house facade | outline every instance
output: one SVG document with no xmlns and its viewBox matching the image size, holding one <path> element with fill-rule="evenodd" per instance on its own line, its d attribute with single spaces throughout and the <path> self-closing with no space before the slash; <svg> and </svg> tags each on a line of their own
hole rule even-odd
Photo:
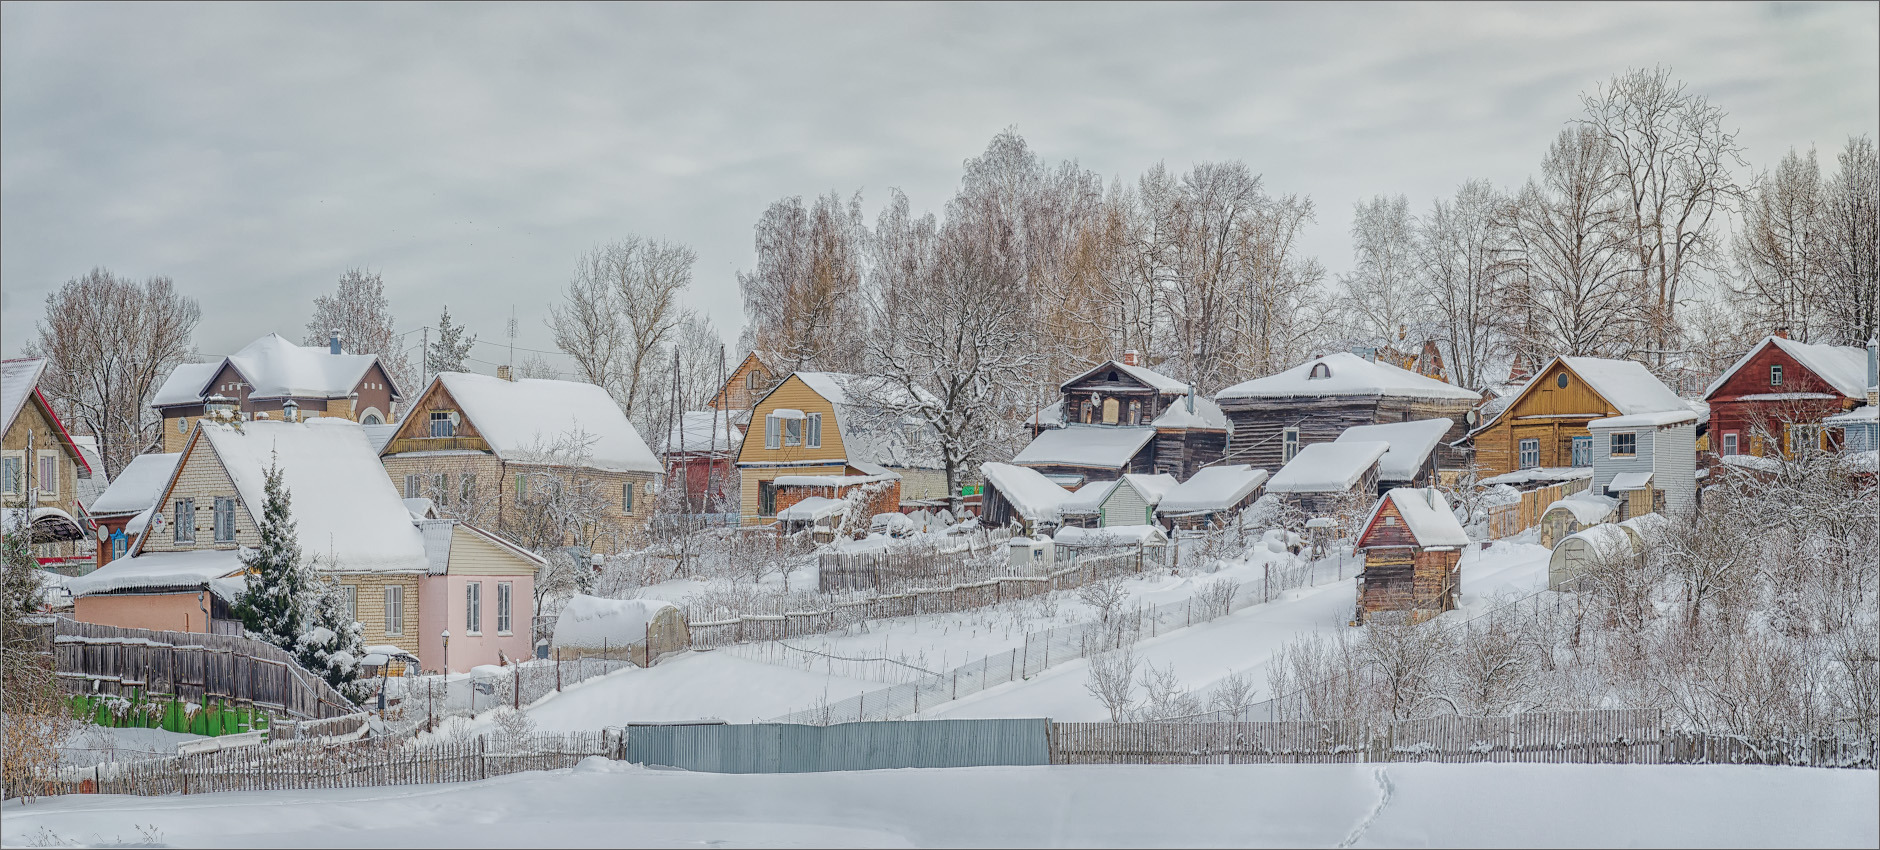
<svg viewBox="0 0 1880 850">
<path fill-rule="evenodd" d="M 1745 454 L 1759 457 L 1790 456 L 1805 446 L 1826 450 L 1837 448 L 1832 427 L 1824 428 L 1824 420 L 1866 404 L 1868 350 L 1857 347 L 1804 344 L 1775 335 L 1762 340 L 1706 388 L 1704 399 L 1710 406 L 1710 447 L 1719 456 Z"/>
<path fill-rule="evenodd" d="M 1137 351 L 1125 351 L 1121 359 L 1102 362 L 1060 385 L 1061 398 L 1026 421 L 1035 439 L 1011 461 L 1042 471 L 1064 486 L 1077 486 L 1089 481 L 1113 480 L 1123 474 L 1170 474 L 1182 479 L 1206 465 L 1219 460 L 1227 447 L 1229 427 L 1225 416 L 1215 401 L 1197 396 L 1189 385 L 1142 365 Z"/>
<path fill-rule="evenodd" d="M 657 478 L 665 469 L 618 406 L 602 387 L 578 382 L 530 379 L 514 380 L 467 373 L 441 373 L 422 392 L 379 451 L 383 471 L 403 498 L 430 498 L 442 515 L 503 532 L 509 539 L 542 546 L 584 546 L 596 553 L 612 554 L 628 546 L 650 516 Z M 571 513 L 584 518 L 576 523 L 556 519 Z"/>
<path fill-rule="evenodd" d="M 1484 478 L 1525 470 L 1592 467 L 1595 442 L 1587 424 L 1597 419 L 1657 413 L 1692 413 L 1693 407 L 1637 362 L 1587 357 L 1556 357 L 1528 382 L 1513 400 L 1470 432 L 1466 439 Z"/>
<path fill-rule="evenodd" d="M 773 352 L 751 351 L 738 365 L 727 378 L 724 384 L 706 406 L 726 414 L 731 422 L 742 434 L 751 421 L 751 414 L 757 402 L 778 385 L 790 372 L 781 356 Z"/>
<path fill-rule="evenodd" d="M 1440 492 L 1433 488 L 1399 488 L 1388 491 L 1371 512 L 1355 546 L 1364 553 L 1365 564 L 1358 583 L 1358 621 L 1381 611 L 1408 612 L 1414 621 L 1456 608 L 1460 587 L 1459 559 L 1470 540 Z"/>
<path fill-rule="evenodd" d="M 270 332 L 231 355 L 209 363 L 178 364 L 153 397 L 151 405 L 163 419 L 162 452 L 179 452 L 190 437 L 191 427 L 214 406 L 228 407 L 240 419 L 336 417 L 370 425 L 394 422 L 402 393 L 375 355 L 345 354 L 336 333 L 326 347 L 302 347 Z"/>
<path fill-rule="evenodd" d="M 746 525 L 773 525 L 780 509 L 791 506 L 779 478 L 859 479 L 892 476 L 891 483 L 870 482 L 877 490 L 892 489 L 895 508 L 908 501 L 932 501 L 947 498 L 945 475 L 932 426 L 918 419 L 884 410 L 868 401 L 871 395 L 890 391 L 868 384 L 876 378 L 839 373 L 796 372 L 783 379 L 753 407 L 752 418 L 738 452 L 741 522 Z"/>
<path fill-rule="evenodd" d="M 1480 398 L 1477 393 L 1388 364 L 1341 352 L 1323 356 L 1282 372 L 1229 387 L 1214 396 L 1232 425 L 1232 439 L 1225 457 L 1228 463 L 1244 463 L 1275 473 L 1308 445 L 1332 442 L 1353 426 L 1448 418 L 1453 423 L 1443 442 L 1448 443 L 1464 436 L 1462 422 Z M 1445 446 L 1436 451 L 1438 469 L 1454 469 L 1461 459 Z"/>
<path fill-rule="evenodd" d="M 182 455 L 178 453 L 141 454 L 119 471 L 119 475 L 92 504 L 92 517 L 98 528 L 95 566 L 101 567 L 128 554 L 148 527 L 156 512 L 156 506 Z"/>
<path fill-rule="evenodd" d="M 1687 410 L 1622 416 L 1588 422 L 1594 453 L 1591 492 L 1616 498 L 1619 521 L 1651 512 L 1687 515 L 1696 507 L 1696 412 Z"/>
<path fill-rule="evenodd" d="M 88 539 L 93 529 L 80 498 L 80 479 L 91 477 L 95 472 L 37 386 L 47 364 L 44 359 L 17 359 L 0 362 L 0 410 L 4 415 L 5 431 L 0 440 L 0 504 L 9 512 L 8 525 L 24 520 L 30 527 L 35 554 L 42 565 L 65 568 L 92 559 Z"/>
</svg>

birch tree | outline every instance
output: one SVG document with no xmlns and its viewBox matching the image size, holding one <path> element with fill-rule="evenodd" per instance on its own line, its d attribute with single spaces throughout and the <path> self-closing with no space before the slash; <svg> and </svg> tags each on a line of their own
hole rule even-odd
<svg viewBox="0 0 1880 850">
<path fill-rule="evenodd" d="M 180 295 L 169 277 L 152 277 L 139 284 L 99 267 L 66 282 L 58 291 L 47 296 L 45 316 L 37 323 L 37 338 L 25 346 L 25 354 L 49 361 L 39 386 L 68 427 L 96 436 L 105 469 L 96 471 L 113 476 L 157 438 L 161 422 L 148 404 L 169 373 L 190 354 L 192 334 L 202 315 L 196 300 Z"/>
<path fill-rule="evenodd" d="M 1339 277 L 1346 311 L 1353 317 L 1353 333 L 1364 339 L 1394 339 L 1399 327 L 1420 323 L 1423 309 L 1416 292 L 1416 228 L 1406 195 L 1380 196 L 1355 205 L 1351 236 L 1353 243 L 1353 271 Z"/>
<path fill-rule="evenodd" d="M 1826 342 L 1857 346 L 1880 333 L 1880 156 L 1871 137 L 1850 138 L 1838 158 L 1838 171 L 1827 187 L 1823 215 L 1825 257 L 1822 264 L 1828 288 L 1824 299 Z"/>
<path fill-rule="evenodd" d="M 315 297 L 313 314 L 307 324 L 303 345 L 325 347 L 334 331 L 338 333 L 346 353 L 377 355 L 384 369 L 403 387 L 413 387 L 419 376 L 413 371 L 395 329 L 396 323 L 385 294 L 383 281 L 380 273 L 354 267 L 342 274 L 333 292 Z"/>
<path fill-rule="evenodd" d="M 1497 315 L 1496 282 L 1499 259 L 1495 220 L 1503 200 L 1486 181 L 1470 180 L 1461 186 L 1452 200 L 1436 200 L 1422 223 L 1419 257 L 1425 296 L 1431 306 L 1446 353 L 1446 367 L 1457 386 L 1478 388 L 1487 380 L 1486 368 L 1497 344 L 1493 329 Z"/>
</svg>

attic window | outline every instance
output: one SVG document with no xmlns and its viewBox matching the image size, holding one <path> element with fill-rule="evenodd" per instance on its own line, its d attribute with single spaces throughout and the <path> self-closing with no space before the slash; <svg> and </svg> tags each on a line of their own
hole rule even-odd
<svg viewBox="0 0 1880 850">
<path fill-rule="evenodd" d="M 431 411 L 429 418 L 429 436 L 435 438 L 444 438 L 454 436 L 455 422 L 455 411 Z"/>
<path fill-rule="evenodd" d="M 1107 381 L 1114 383 L 1120 381 L 1118 373 L 1115 371 L 1109 371 Z"/>
<path fill-rule="evenodd" d="M 1328 365 L 1324 363 L 1315 363 L 1309 371 L 1308 379 L 1325 379 L 1331 376 L 1330 370 Z"/>
<path fill-rule="evenodd" d="M 1770 386 L 1779 386 L 1783 385 L 1783 366 L 1778 364 L 1770 366 Z"/>
<path fill-rule="evenodd" d="M 1398 525 L 1397 518 L 1392 516 L 1386 516 L 1384 519 L 1384 526 L 1394 527 Z"/>
<path fill-rule="evenodd" d="M 1563 389 L 1567 387 L 1569 383 L 1569 377 L 1565 372 L 1561 372 L 1556 379 L 1556 387 Z"/>
</svg>

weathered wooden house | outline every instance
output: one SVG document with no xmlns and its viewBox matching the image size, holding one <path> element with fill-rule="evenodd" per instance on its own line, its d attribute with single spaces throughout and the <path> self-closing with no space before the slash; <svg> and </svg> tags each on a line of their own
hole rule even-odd
<svg viewBox="0 0 1880 850">
<path fill-rule="evenodd" d="M 1350 353 L 1333 353 L 1268 377 L 1251 380 L 1220 391 L 1215 397 L 1232 426 L 1232 439 L 1225 460 L 1277 471 L 1308 445 L 1330 442 L 1353 426 L 1448 418 L 1458 424 L 1481 398 L 1477 393 L 1384 363 L 1374 362 Z M 1438 468 L 1449 469 L 1457 460 L 1445 446 L 1436 450 Z M 1462 427 L 1454 424 L 1444 443 L 1463 437 Z"/>
<path fill-rule="evenodd" d="M 1593 466 L 1593 437 L 1586 425 L 1593 420 L 1648 414 L 1692 412 L 1694 408 L 1638 362 L 1585 357 L 1555 357 L 1504 407 L 1478 425 L 1466 436 L 1483 478 L 1524 470 Z"/>
<path fill-rule="evenodd" d="M 1228 423 L 1218 404 L 1191 392 L 1191 386 L 1141 365 L 1137 352 L 1128 350 L 1120 360 L 1105 361 L 1060 385 L 1061 399 L 1037 413 L 1026 422 L 1035 439 L 1011 461 L 1043 472 L 1063 486 L 1078 486 L 1089 481 L 1109 481 L 1127 473 L 1160 473 L 1182 478 L 1221 458 L 1228 440 Z"/>
<path fill-rule="evenodd" d="M 740 446 L 737 463 L 741 490 L 740 515 L 744 525 L 773 525 L 780 507 L 778 478 L 808 476 L 845 478 L 892 475 L 884 503 L 891 512 L 904 502 L 947 498 L 945 472 L 933 426 L 916 416 L 901 413 L 883 400 L 894 400 L 894 390 L 884 379 L 839 373 L 799 372 L 787 376 L 756 403 L 751 424 Z"/>
<path fill-rule="evenodd" d="M 163 452 L 180 452 L 195 421 L 219 404 L 242 418 L 301 419 L 317 417 L 338 417 L 369 425 L 391 423 L 397 418 L 396 405 L 403 400 L 403 393 L 375 355 L 345 354 L 336 332 L 325 348 L 302 347 L 270 332 L 231 355 L 212 362 L 179 364 L 155 393 L 151 405 L 163 419 Z"/>
<path fill-rule="evenodd" d="M 993 527 L 1016 526 L 1025 536 L 1060 527 L 1063 519 L 1062 510 L 1064 502 L 1073 495 L 1036 470 L 1011 464 L 991 462 L 982 464 L 981 471 L 985 484 L 979 517 L 981 523 Z"/>
<path fill-rule="evenodd" d="M 1386 424 L 1353 426 L 1340 434 L 1334 443 L 1363 442 L 1385 442 L 1391 447 L 1379 460 L 1378 494 L 1382 495 L 1385 490 L 1402 487 L 1426 487 L 1438 484 L 1437 452 L 1444 437 L 1454 430 L 1454 423 L 1448 419 L 1438 418 Z"/>
<path fill-rule="evenodd" d="M 1470 540 L 1439 490 L 1432 488 L 1399 488 L 1388 491 L 1371 512 L 1355 545 L 1364 553 L 1365 565 L 1358 584 L 1358 619 L 1384 611 L 1408 612 L 1415 622 L 1455 608 L 1460 588 L 1459 559 Z"/>
<path fill-rule="evenodd" d="M 1868 351 L 1858 347 L 1805 344 L 1774 335 L 1762 340 L 1706 388 L 1704 397 L 1710 406 L 1710 444 L 1718 455 L 1790 456 L 1805 446 L 1835 451 L 1832 431 L 1824 432 L 1825 419 L 1867 404 Z"/>
<path fill-rule="evenodd" d="M 178 453 L 141 454 L 120 470 L 118 476 L 92 504 L 92 517 L 98 526 L 96 558 L 96 566 L 102 566 L 126 555 L 147 529 L 156 512 L 156 506 L 182 455 Z"/>
<path fill-rule="evenodd" d="M 1325 516 L 1345 510 L 1360 502 L 1367 504 L 1376 497 L 1379 477 L 1379 461 L 1390 449 L 1389 443 L 1353 441 L 1309 444 L 1267 481 L 1266 493 L 1279 495 L 1287 503 L 1311 515 Z"/>
<path fill-rule="evenodd" d="M 532 379 L 513 380 L 469 373 L 437 374 L 378 452 L 385 473 L 404 498 L 429 498 L 443 515 L 503 531 L 514 539 L 526 539 L 539 526 L 533 519 L 557 489 L 580 487 L 594 496 L 583 508 L 597 517 L 580 532 L 569 532 L 562 545 L 586 545 L 599 554 L 616 552 L 628 544 L 632 532 L 645 526 L 662 466 L 625 414 L 602 387 L 580 382 Z"/>
<path fill-rule="evenodd" d="M 1202 529 L 1228 526 L 1263 493 L 1263 486 L 1269 477 L 1266 471 L 1242 465 L 1213 466 L 1202 469 L 1164 494 L 1157 508 L 1158 518 L 1164 526 L 1173 529 Z"/>
<path fill-rule="evenodd" d="M 8 513 L 8 525 L 27 524 L 36 555 L 42 565 L 61 568 L 91 561 L 91 548 L 86 541 L 93 527 L 79 498 L 79 479 L 91 477 L 95 472 L 37 385 L 47 365 L 45 359 L 16 359 L 0 362 L 0 413 L 4 413 L 4 431 L 0 443 L 0 503 Z"/>
</svg>

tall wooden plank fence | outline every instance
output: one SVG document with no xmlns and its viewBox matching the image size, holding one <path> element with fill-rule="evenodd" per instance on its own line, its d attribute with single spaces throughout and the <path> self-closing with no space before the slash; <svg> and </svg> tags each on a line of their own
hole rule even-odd
<svg viewBox="0 0 1880 850">
<path fill-rule="evenodd" d="M 207 699 L 250 704 L 299 718 L 324 719 L 354 713 L 359 709 L 322 679 L 301 667 L 291 654 L 277 647 L 241 636 L 145 630 L 81 622 L 60 616 L 53 622 L 51 651 L 62 689 L 68 693 L 128 696 L 133 690 L 148 695 L 169 695 L 189 703 Z"/>
</svg>

